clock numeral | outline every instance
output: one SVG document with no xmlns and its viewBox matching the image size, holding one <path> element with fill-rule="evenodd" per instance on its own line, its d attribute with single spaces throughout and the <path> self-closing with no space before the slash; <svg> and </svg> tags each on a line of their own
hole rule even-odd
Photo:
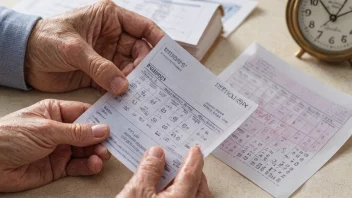
<svg viewBox="0 0 352 198">
<path fill-rule="evenodd" d="M 314 21 L 310 21 L 309 26 L 310 28 L 314 28 L 315 26 L 315 22 Z"/>
<path fill-rule="evenodd" d="M 318 5 L 319 0 L 311 0 L 311 5 L 316 6 Z"/>
<path fill-rule="evenodd" d="M 323 32 L 324 31 L 318 31 L 319 34 L 317 38 L 318 39 L 322 36 Z"/>
<path fill-rule="evenodd" d="M 306 9 L 305 12 L 306 16 L 310 16 L 311 14 L 311 10 L 310 9 Z"/>
<path fill-rule="evenodd" d="M 334 37 L 331 37 L 329 40 L 330 45 L 331 44 L 334 44 Z"/>
<path fill-rule="evenodd" d="M 346 43 L 347 41 L 347 36 L 345 35 L 343 35 L 341 39 L 341 42 Z"/>
</svg>

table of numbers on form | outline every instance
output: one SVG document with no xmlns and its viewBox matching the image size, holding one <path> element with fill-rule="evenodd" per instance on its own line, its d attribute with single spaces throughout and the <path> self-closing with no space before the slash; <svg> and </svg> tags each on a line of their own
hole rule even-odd
<svg viewBox="0 0 352 198">
<path fill-rule="evenodd" d="M 164 170 L 171 172 L 176 172 L 183 159 L 179 152 L 186 154 L 189 148 L 197 144 L 202 148 L 208 146 L 216 135 L 214 132 L 220 134 L 222 130 L 180 97 L 154 76 L 148 70 L 144 69 L 141 76 L 137 77 L 131 81 L 128 91 L 120 96 L 115 96 L 111 98 L 94 114 L 89 117 L 87 123 L 100 123 L 108 117 L 114 117 L 117 113 L 124 117 L 128 120 L 132 120 L 133 127 L 129 127 L 119 138 L 112 133 L 107 143 L 118 151 L 128 149 L 128 153 L 135 155 L 134 160 L 129 162 L 138 167 L 139 160 L 147 148 L 143 148 L 140 144 L 138 149 L 135 145 L 137 141 L 132 143 L 133 139 L 138 139 L 138 133 L 144 133 L 155 142 L 155 145 L 168 145 L 173 144 L 182 149 L 175 152 L 169 149 L 174 155 L 178 155 L 178 161 L 174 161 L 173 167 L 169 166 Z M 122 148 L 114 140 L 118 140 L 127 146 Z M 146 131 L 154 131 L 151 133 L 146 133 Z M 118 109 L 113 108 L 118 106 Z"/>
<path fill-rule="evenodd" d="M 263 60 L 253 56 L 243 67 L 238 70 L 227 79 L 227 82 L 238 91 L 259 104 L 258 109 L 232 135 L 223 142 L 219 148 L 234 158 L 239 162 L 245 164 L 252 169 L 277 186 L 290 175 L 294 174 L 296 170 L 308 163 L 338 131 L 351 116 L 351 112 L 327 100 L 318 96 L 304 87 L 300 87 L 305 94 L 312 98 L 316 97 L 316 104 L 308 103 L 302 98 L 290 92 L 286 87 L 299 86 L 293 80 L 285 82 L 285 87 L 271 79 L 277 79 L 274 72 L 272 72 L 273 68 Z M 324 105 L 330 107 L 323 111 L 315 106 L 321 106 Z"/>
</svg>

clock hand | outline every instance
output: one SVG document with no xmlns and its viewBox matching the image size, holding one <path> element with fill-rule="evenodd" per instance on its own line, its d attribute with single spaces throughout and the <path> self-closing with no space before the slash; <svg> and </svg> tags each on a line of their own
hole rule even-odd
<svg viewBox="0 0 352 198">
<path fill-rule="evenodd" d="M 322 4 L 324 8 L 328 13 L 330 15 L 332 14 L 330 12 L 322 1 L 323 0 L 319 0 L 321 4 Z"/>
<path fill-rule="evenodd" d="M 345 5 L 348 0 L 345 0 L 345 1 L 339 10 L 336 14 L 336 16 L 337 16 Z"/>
<path fill-rule="evenodd" d="M 337 18 L 343 16 L 352 12 L 352 10 L 349 11 L 344 13 L 337 16 L 336 15 Z"/>
<path fill-rule="evenodd" d="M 338 15 L 343 8 L 347 2 L 349 0 L 345 0 L 344 2 L 336 14 L 337 15 L 331 15 L 330 13 L 330 19 L 321 26 L 322 27 L 326 25 L 331 21 L 334 21 L 334 23 L 337 19 L 339 17 L 349 13 L 350 12 L 352 11 L 349 11 L 340 15 Z M 322 1 L 321 3 L 323 4 Z"/>
<path fill-rule="evenodd" d="M 328 21 L 324 23 L 321 27 L 322 27 L 328 24 L 331 20 L 330 18 Z"/>
</svg>

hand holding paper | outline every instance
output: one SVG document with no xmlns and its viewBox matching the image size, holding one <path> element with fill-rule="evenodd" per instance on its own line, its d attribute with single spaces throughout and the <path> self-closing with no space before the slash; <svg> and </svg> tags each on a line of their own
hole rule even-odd
<svg viewBox="0 0 352 198">
<path fill-rule="evenodd" d="M 26 81 L 33 87 L 41 91 L 54 92 L 64 92 L 91 86 L 101 90 L 101 92 L 109 91 L 115 94 L 120 94 L 127 90 L 128 84 L 125 76 L 131 72 L 151 50 L 150 43 L 153 47 L 164 36 L 164 32 L 150 20 L 137 14 L 119 7 L 111 1 L 99 1 L 99 2 L 58 16 L 53 18 L 43 19 L 37 22 L 28 41 L 26 53 Z"/>
<path fill-rule="evenodd" d="M 164 149 L 166 162 L 165 169 L 156 189 L 161 190 L 175 177 L 186 154 L 192 146 L 198 145 L 205 157 L 209 154 L 235 130 L 255 109 L 257 105 L 236 92 L 210 72 L 174 41 L 166 35 L 131 74 L 127 77 L 130 83 L 128 91 L 120 96 L 115 96 L 109 93 L 105 95 L 77 120 L 78 123 L 105 123 L 109 124 L 111 131 L 110 137 L 104 144 L 109 150 L 116 157 L 130 169 L 135 172 L 145 151 L 152 146 L 159 145 Z"/>
<path fill-rule="evenodd" d="M 158 197 L 176 197 L 199 198 L 210 198 L 211 194 L 208 187 L 207 181 L 202 171 L 204 163 L 203 156 L 200 151 L 199 147 L 195 147 L 191 148 L 184 160 L 183 164 L 180 168 L 176 177 L 172 184 L 164 190 L 158 193 L 156 189 L 156 186 L 162 175 L 165 164 L 165 156 L 161 147 L 152 147 L 146 151 L 140 163 L 136 172 L 130 181 L 125 186 L 123 190 L 119 193 L 118 198 L 133 197 L 153 198 Z"/>
</svg>

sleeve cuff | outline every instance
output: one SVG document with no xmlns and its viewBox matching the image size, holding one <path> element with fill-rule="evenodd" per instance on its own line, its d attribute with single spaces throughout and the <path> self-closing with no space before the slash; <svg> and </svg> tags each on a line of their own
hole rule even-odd
<svg viewBox="0 0 352 198">
<path fill-rule="evenodd" d="M 29 86 L 25 83 L 24 67 L 26 51 L 27 42 L 33 28 L 36 23 L 40 18 L 40 17 L 21 14 L 12 10 L 6 8 L 0 7 L 0 85 L 24 90 L 30 90 Z"/>
</svg>

